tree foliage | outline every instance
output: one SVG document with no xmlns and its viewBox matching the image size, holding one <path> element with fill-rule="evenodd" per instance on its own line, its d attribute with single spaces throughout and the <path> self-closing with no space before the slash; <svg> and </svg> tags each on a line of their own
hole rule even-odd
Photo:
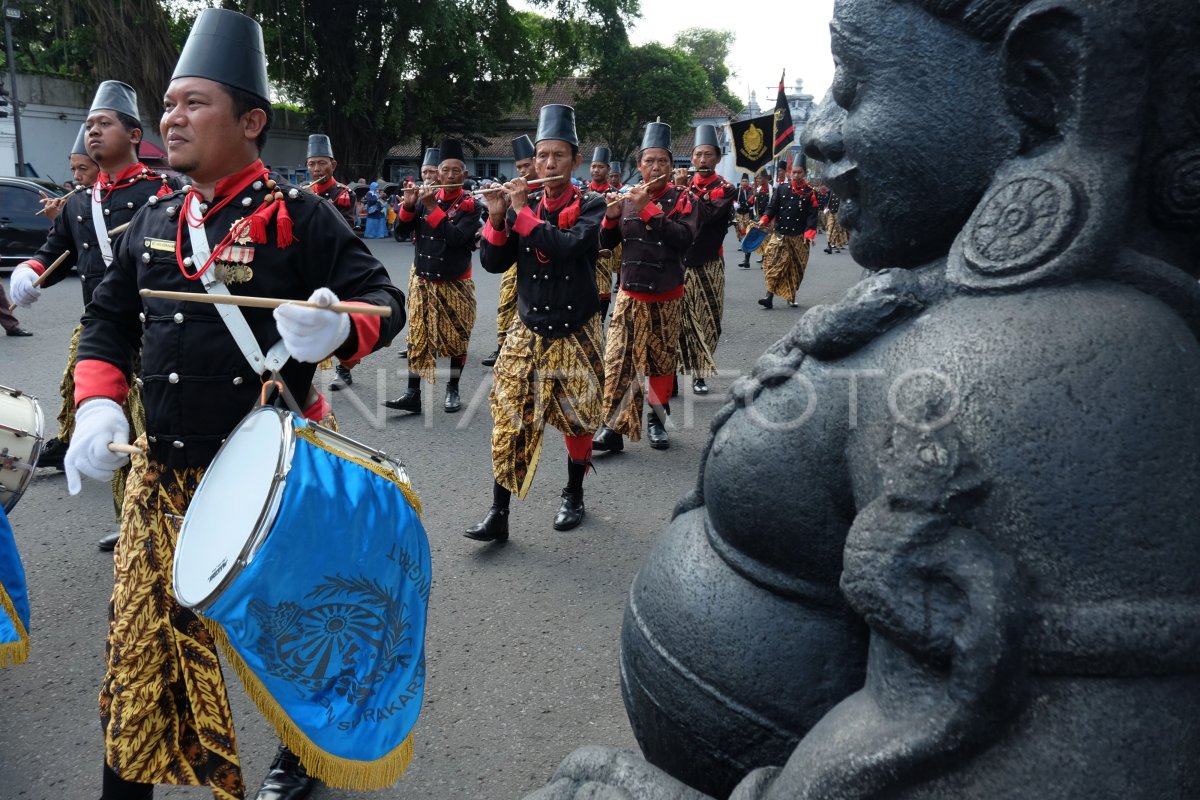
<svg viewBox="0 0 1200 800">
<path fill-rule="evenodd" d="M 627 48 L 606 61 L 591 76 L 591 93 L 576 100 L 577 116 L 583 136 L 607 142 L 615 154 L 631 159 L 639 147 L 645 123 L 658 119 L 671 125 L 675 132 L 690 128 L 696 111 L 711 101 L 712 95 L 708 77 L 696 61 L 682 52 L 656 43 L 649 44 Z"/>
<path fill-rule="evenodd" d="M 675 46 L 696 60 L 708 77 L 714 98 L 729 108 L 734 115 L 743 109 L 742 101 L 728 89 L 728 81 L 732 74 L 727 64 L 730 49 L 735 41 L 735 34 L 731 31 L 694 27 L 679 32 L 674 39 Z"/>
</svg>

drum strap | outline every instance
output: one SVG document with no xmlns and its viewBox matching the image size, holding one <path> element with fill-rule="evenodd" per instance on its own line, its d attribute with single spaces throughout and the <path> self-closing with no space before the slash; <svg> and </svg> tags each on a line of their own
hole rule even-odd
<svg viewBox="0 0 1200 800">
<path fill-rule="evenodd" d="M 277 373 L 290 356 L 282 339 L 271 347 L 265 358 L 252 331 L 238 306 L 221 304 L 214 306 L 243 355 L 257 375 L 262 376 L 267 373 Z M 207 263 L 212 253 L 203 223 L 193 226 L 190 219 L 186 217 L 191 241 L 193 261 L 199 264 Z M 230 295 L 228 287 L 214 276 L 215 270 L 209 269 L 204 272 L 201 281 L 204 288 L 210 294 Z M 192 191 L 184 201 L 189 203 L 195 195 Z"/>
<path fill-rule="evenodd" d="M 91 208 L 93 224 L 97 238 L 98 245 L 106 268 L 112 264 L 113 254 L 103 213 L 102 202 L 100 198 L 100 181 L 96 181 L 91 193 Z"/>
</svg>

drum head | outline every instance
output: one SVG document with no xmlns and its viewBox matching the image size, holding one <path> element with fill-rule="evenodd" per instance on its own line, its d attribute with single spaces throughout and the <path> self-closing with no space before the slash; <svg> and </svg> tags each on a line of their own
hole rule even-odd
<svg viewBox="0 0 1200 800">
<path fill-rule="evenodd" d="M 766 232 L 760 228 L 755 227 L 751 227 L 747 232 L 741 243 L 740 248 L 745 253 L 753 253 L 762 243 L 766 236 Z"/>
<path fill-rule="evenodd" d="M 189 505 L 181 528 L 174 561 L 174 588 L 176 597 L 184 606 L 200 609 L 206 607 L 249 561 L 269 530 L 274 518 L 294 439 L 289 416 L 273 408 L 260 408 L 250 413 L 229 436 L 206 471 Z"/>
</svg>

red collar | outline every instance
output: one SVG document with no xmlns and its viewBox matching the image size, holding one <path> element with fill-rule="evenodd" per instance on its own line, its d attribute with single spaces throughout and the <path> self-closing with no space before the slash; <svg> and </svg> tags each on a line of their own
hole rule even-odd
<svg viewBox="0 0 1200 800">
<path fill-rule="evenodd" d="M 552 198 L 543 193 L 540 207 L 549 212 L 559 211 L 573 201 L 578 193 L 578 190 L 572 185 L 564 192 L 557 197 Z"/>
<path fill-rule="evenodd" d="M 808 187 L 807 181 L 802 181 L 798 184 L 794 182 L 790 182 L 791 187 L 793 191 L 798 192 Z"/>
<path fill-rule="evenodd" d="M 311 187 L 312 191 L 316 193 L 320 193 L 332 189 L 336 182 L 336 180 L 331 176 L 326 182 L 315 184 Z"/>
<path fill-rule="evenodd" d="M 218 180 L 214 187 L 214 198 L 237 195 L 256 178 L 266 178 L 266 170 L 260 159 L 255 161 L 238 172 Z"/>
<path fill-rule="evenodd" d="M 130 182 L 139 175 L 149 171 L 145 165 L 139 162 L 138 161 L 121 171 L 114 179 L 109 177 L 109 175 L 103 171 L 98 174 L 97 183 L 103 188 L 111 188 L 123 183 Z"/>
<path fill-rule="evenodd" d="M 437 202 L 452 202 L 457 200 L 463 193 L 463 189 L 460 188 L 450 191 L 443 189 L 438 190 L 436 197 Z"/>
<path fill-rule="evenodd" d="M 608 183 L 597 185 L 594 181 L 589 183 L 589 188 L 593 191 L 604 193 L 611 191 L 613 191 L 613 187 Z"/>
<path fill-rule="evenodd" d="M 667 181 L 660 191 L 651 195 L 651 200 L 657 200 L 664 196 L 671 188 L 671 184 Z"/>
<path fill-rule="evenodd" d="M 708 189 L 715 183 L 719 182 L 721 178 L 719 174 L 714 172 L 712 176 L 706 180 L 697 174 L 692 180 L 692 188 L 703 191 Z"/>
</svg>

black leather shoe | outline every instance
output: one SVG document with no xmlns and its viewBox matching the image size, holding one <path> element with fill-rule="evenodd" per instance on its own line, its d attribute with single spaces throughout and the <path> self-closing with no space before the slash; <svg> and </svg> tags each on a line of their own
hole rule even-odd
<svg viewBox="0 0 1200 800">
<path fill-rule="evenodd" d="M 766 298 L 758 300 L 758 304 L 765 309 L 773 309 L 773 296 L 769 294 Z"/>
<path fill-rule="evenodd" d="M 481 522 L 467 529 L 464 533 L 464 537 L 478 541 L 490 541 L 505 542 L 509 537 L 509 529 L 508 525 L 509 515 L 509 509 L 502 509 L 492 506 L 488 511 Z"/>
<path fill-rule="evenodd" d="M 669 448 L 669 435 L 662 421 L 658 416 L 656 412 L 651 411 L 648 416 L 647 428 L 648 434 L 648 438 L 651 448 L 663 450 Z"/>
<path fill-rule="evenodd" d="M 349 369 L 339 364 L 335 367 L 336 377 L 329 387 L 330 391 L 339 391 L 353 385 L 353 378 Z"/>
<path fill-rule="evenodd" d="M 68 445 L 60 439 L 56 437 L 49 440 L 43 447 L 39 456 L 37 466 L 41 468 L 52 468 L 60 471 L 64 471 L 64 460 Z"/>
<path fill-rule="evenodd" d="M 748 258 L 741 262 L 738 266 L 743 269 L 748 269 L 752 268 L 749 262 L 749 258 Z"/>
<path fill-rule="evenodd" d="M 495 365 L 500 352 L 500 348 L 497 348 L 490 354 L 481 361 L 481 365 L 490 367 Z"/>
<path fill-rule="evenodd" d="M 18 327 L 7 330 L 6 335 L 12 337 L 28 337 L 33 336 L 33 333 L 19 327 Z"/>
<path fill-rule="evenodd" d="M 693 382 L 693 393 L 697 395 L 705 395 L 709 393 L 709 388 L 703 378 L 696 378 Z"/>
<path fill-rule="evenodd" d="M 316 779 L 310 777 L 298 757 L 287 748 L 281 745 L 273 762 L 254 800 L 304 800 L 310 796 L 317 785 Z"/>
<path fill-rule="evenodd" d="M 461 409 L 461 405 L 458 387 L 448 387 L 446 393 L 444 404 L 444 409 L 446 413 L 456 413 Z"/>
<path fill-rule="evenodd" d="M 827 254 L 831 254 L 833 253 L 833 249 L 832 248 L 827 246 L 828 247 L 824 248 L 824 252 Z"/>
<path fill-rule="evenodd" d="M 602 425 L 594 435 L 592 445 L 594 451 L 610 452 L 614 453 L 623 451 L 623 436 L 606 425 Z"/>
<path fill-rule="evenodd" d="M 793 308 L 797 308 L 798 304 L 794 301 L 788 301 L 788 303 L 789 307 Z"/>
<path fill-rule="evenodd" d="M 398 358 L 403 358 L 407 359 L 408 355 L 408 349 L 404 349 L 397 352 Z"/>
<path fill-rule="evenodd" d="M 422 409 L 421 392 L 419 389 L 409 389 L 404 394 L 393 400 L 388 400 L 383 403 L 384 406 L 392 409 L 421 413 Z"/>
<path fill-rule="evenodd" d="M 553 523 L 553 528 L 558 531 L 565 531 L 575 528 L 581 523 L 585 513 L 582 488 L 576 492 L 564 487 L 562 494 L 562 501 Z"/>
<path fill-rule="evenodd" d="M 110 552 L 114 551 L 116 545 L 119 540 L 120 534 L 119 530 L 103 537 L 97 541 L 97 546 L 100 551 L 105 552 Z"/>
</svg>

